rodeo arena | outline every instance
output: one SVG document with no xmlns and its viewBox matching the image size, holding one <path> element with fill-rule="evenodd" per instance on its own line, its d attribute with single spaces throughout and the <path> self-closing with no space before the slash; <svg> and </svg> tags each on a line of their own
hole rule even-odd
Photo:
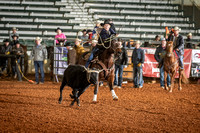
<svg viewBox="0 0 200 133">
<path fill-rule="evenodd" d="M 0 132 L 25 132 L 29 133 L 42 132 L 60 133 L 71 132 L 106 132 L 110 133 L 129 132 L 138 133 L 151 132 L 200 133 L 200 0 L 0 0 Z"/>
</svg>

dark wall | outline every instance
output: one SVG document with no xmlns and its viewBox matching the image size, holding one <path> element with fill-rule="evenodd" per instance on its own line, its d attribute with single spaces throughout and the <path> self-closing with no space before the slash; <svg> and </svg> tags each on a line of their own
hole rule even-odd
<svg viewBox="0 0 200 133">
<path fill-rule="evenodd" d="M 200 9 L 199 9 L 196 7 L 195 6 L 194 15 L 195 15 L 194 20 L 195 24 L 195 28 L 200 28 Z M 193 11 L 193 7 L 191 6 L 184 6 L 184 16 L 189 17 L 189 18 L 192 23 L 193 19 L 192 21 Z"/>
</svg>

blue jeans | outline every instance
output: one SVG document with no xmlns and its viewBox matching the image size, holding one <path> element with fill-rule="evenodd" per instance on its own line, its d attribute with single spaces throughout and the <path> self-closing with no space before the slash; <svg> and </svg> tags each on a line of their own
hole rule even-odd
<svg viewBox="0 0 200 133">
<path fill-rule="evenodd" d="M 143 71 L 142 64 L 139 68 L 136 63 L 135 65 L 134 63 L 133 71 L 134 77 L 133 81 L 134 79 L 134 83 L 135 87 L 142 86 L 143 88 L 143 82 L 144 84 L 143 77 Z"/>
<path fill-rule="evenodd" d="M 116 65 L 115 63 L 115 76 L 114 85 L 121 86 L 123 79 L 122 77 L 123 73 L 123 65 Z M 119 73 L 119 78 L 118 76 Z"/>
<path fill-rule="evenodd" d="M 176 53 L 179 58 L 178 61 L 179 59 L 179 65 L 181 69 L 184 69 L 183 59 L 183 55 L 180 55 L 178 51 L 176 51 Z"/>
<path fill-rule="evenodd" d="M 163 87 L 164 87 L 164 67 L 163 65 L 160 69 L 160 86 Z M 171 85 L 171 79 L 169 73 L 167 76 L 167 86 Z"/>
<path fill-rule="evenodd" d="M 39 71 L 38 70 L 40 69 L 41 76 L 41 80 L 42 84 L 44 81 L 44 74 L 43 65 L 43 61 L 34 61 L 35 71 L 35 79 L 36 83 L 39 83 Z"/>
<path fill-rule="evenodd" d="M 95 53 L 100 49 L 96 47 L 94 47 L 91 53 L 89 58 L 88 59 L 88 60 L 85 65 L 86 69 L 88 67 L 93 58 Z"/>
</svg>

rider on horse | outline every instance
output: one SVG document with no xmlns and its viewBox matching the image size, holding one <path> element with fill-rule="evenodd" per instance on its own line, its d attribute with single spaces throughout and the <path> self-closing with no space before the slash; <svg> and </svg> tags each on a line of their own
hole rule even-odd
<svg viewBox="0 0 200 133">
<path fill-rule="evenodd" d="M 95 54 L 99 51 L 103 51 L 106 49 L 103 47 L 108 46 L 109 46 L 111 40 L 109 39 L 111 36 L 112 35 L 116 35 L 116 31 L 115 33 L 110 27 L 111 27 L 111 24 L 107 22 L 108 23 L 104 23 L 103 26 L 104 27 L 101 32 L 100 35 L 98 42 L 98 44 L 94 47 L 88 60 L 86 63 L 85 67 L 87 68 L 92 60 Z"/>
<path fill-rule="evenodd" d="M 174 48 L 175 52 L 177 55 L 179 59 L 178 58 L 179 62 L 179 65 L 181 70 L 185 69 L 184 68 L 183 60 L 184 50 L 184 41 L 183 37 L 178 33 L 182 30 L 178 27 L 174 27 L 173 33 L 170 37 L 169 35 L 168 41 L 173 41 Z"/>
</svg>

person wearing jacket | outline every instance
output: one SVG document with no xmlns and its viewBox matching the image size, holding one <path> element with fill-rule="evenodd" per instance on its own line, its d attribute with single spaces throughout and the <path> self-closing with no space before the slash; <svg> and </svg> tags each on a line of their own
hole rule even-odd
<svg viewBox="0 0 200 133">
<path fill-rule="evenodd" d="M 85 52 L 84 47 L 80 44 L 81 40 L 77 38 L 75 40 L 75 44 L 73 48 L 76 52 L 76 64 L 78 64 L 79 59 L 84 52 Z"/>
<path fill-rule="evenodd" d="M 186 48 L 188 48 L 192 49 L 193 47 L 191 42 L 192 40 L 192 33 L 189 33 L 187 36 L 186 42 L 187 42 L 186 44 Z"/>
<path fill-rule="evenodd" d="M 144 62 L 145 58 L 144 49 L 143 51 L 140 47 L 141 44 L 140 41 L 136 41 L 135 48 L 133 51 L 131 59 L 132 64 L 133 68 L 133 72 L 134 76 L 133 81 L 134 79 L 134 87 L 137 88 L 142 88 L 143 86 L 144 81 L 143 80 L 143 70 L 142 65 Z"/>
<path fill-rule="evenodd" d="M 118 88 L 121 88 L 122 83 L 123 79 L 122 77 L 123 73 L 123 69 L 126 64 L 127 66 L 128 61 L 128 57 L 126 49 L 122 46 L 122 42 L 119 42 L 119 48 L 121 48 L 121 52 L 119 52 L 115 54 L 115 58 L 117 59 L 115 62 L 115 74 L 114 85 L 115 87 L 118 86 Z"/>
<path fill-rule="evenodd" d="M 184 68 L 183 60 L 184 50 L 184 41 L 183 37 L 178 33 L 182 30 L 178 27 L 174 27 L 173 32 L 173 34 L 169 37 L 169 41 L 173 41 L 173 43 L 174 49 L 176 53 L 179 58 L 178 60 L 179 60 L 180 71 L 181 70 L 185 69 Z"/>
<path fill-rule="evenodd" d="M 23 61 L 22 59 L 24 55 L 24 51 L 22 47 L 19 45 L 21 45 L 18 41 L 15 46 L 13 46 L 12 50 L 12 54 L 16 56 L 16 57 L 12 62 L 12 68 L 14 77 L 15 79 L 17 75 L 18 79 L 18 81 L 22 81 L 22 77 L 21 73 L 22 71 L 22 67 L 20 66 L 21 62 L 22 61 Z"/>
<path fill-rule="evenodd" d="M 59 27 L 54 31 L 58 34 L 55 36 L 56 41 L 56 45 L 64 45 L 64 44 L 67 40 L 65 35 L 66 34 L 62 33 L 62 29 L 59 28 Z"/>
<path fill-rule="evenodd" d="M 34 61 L 35 71 L 35 78 L 36 84 L 44 84 L 44 76 L 45 76 L 44 74 L 43 65 L 47 63 L 47 50 L 45 46 L 41 45 L 41 43 L 42 39 L 40 37 L 36 37 L 35 41 L 36 45 L 33 48 L 31 54 Z M 41 82 L 39 82 L 39 73 L 38 69 L 40 69 L 41 77 Z"/>
<path fill-rule="evenodd" d="M 154 58 L 155 58 L 158 63 L 159 61 L 160 67 L 159 66 L 160 69 L 160 84 L 161 88 L 165 89 L 164 88 L 164 67 L 162 61 L 163 63 L 163 59 L 165 54 L 166 42 L 165 38 L 161 38 L 161 44 L 158 48 L 157 46 L 154 56 Z M 170 86 L 170 82 L 171 83 L 169 74 L 168 73 L 167 80 L 167 86 Z"/>
<path fill-rule="evenodd" d="M 3 43 L 4 41 L 4 46 L 3 44 L 0 48 L 0 54 L 7 55 L 9 55 L 11 53 L 12 49 L 12 47 L 9 43 L 9 39 L 4 39 Z M 8 62 L 8 58 L 4 57 L 1 57 L 0 60 L 0 68 L 1 66 L 0 76 L 1 76 L 3 71 L 4 71 L 7 66 Z"/>
<path fill-rule="evenodd" d="M 109 27 L 111 26 L 110 23 L 104 23 L 103 26 L 104 27 L 100 33 L 100 37 L 99 38 L 98 43 L 93 49 L 87 62 L 86 63 L 85 67 L 87 68 L 92 60 L 95 54 L 99 51 L 103 51 L 106 49 L 101 45 L 97 45 L 100 44 L 104 44 L 107 48 L 110 42 L 109 37 L 110 39 L 111 35 L 116 35 L 116 33 Z"/>
</svg>

